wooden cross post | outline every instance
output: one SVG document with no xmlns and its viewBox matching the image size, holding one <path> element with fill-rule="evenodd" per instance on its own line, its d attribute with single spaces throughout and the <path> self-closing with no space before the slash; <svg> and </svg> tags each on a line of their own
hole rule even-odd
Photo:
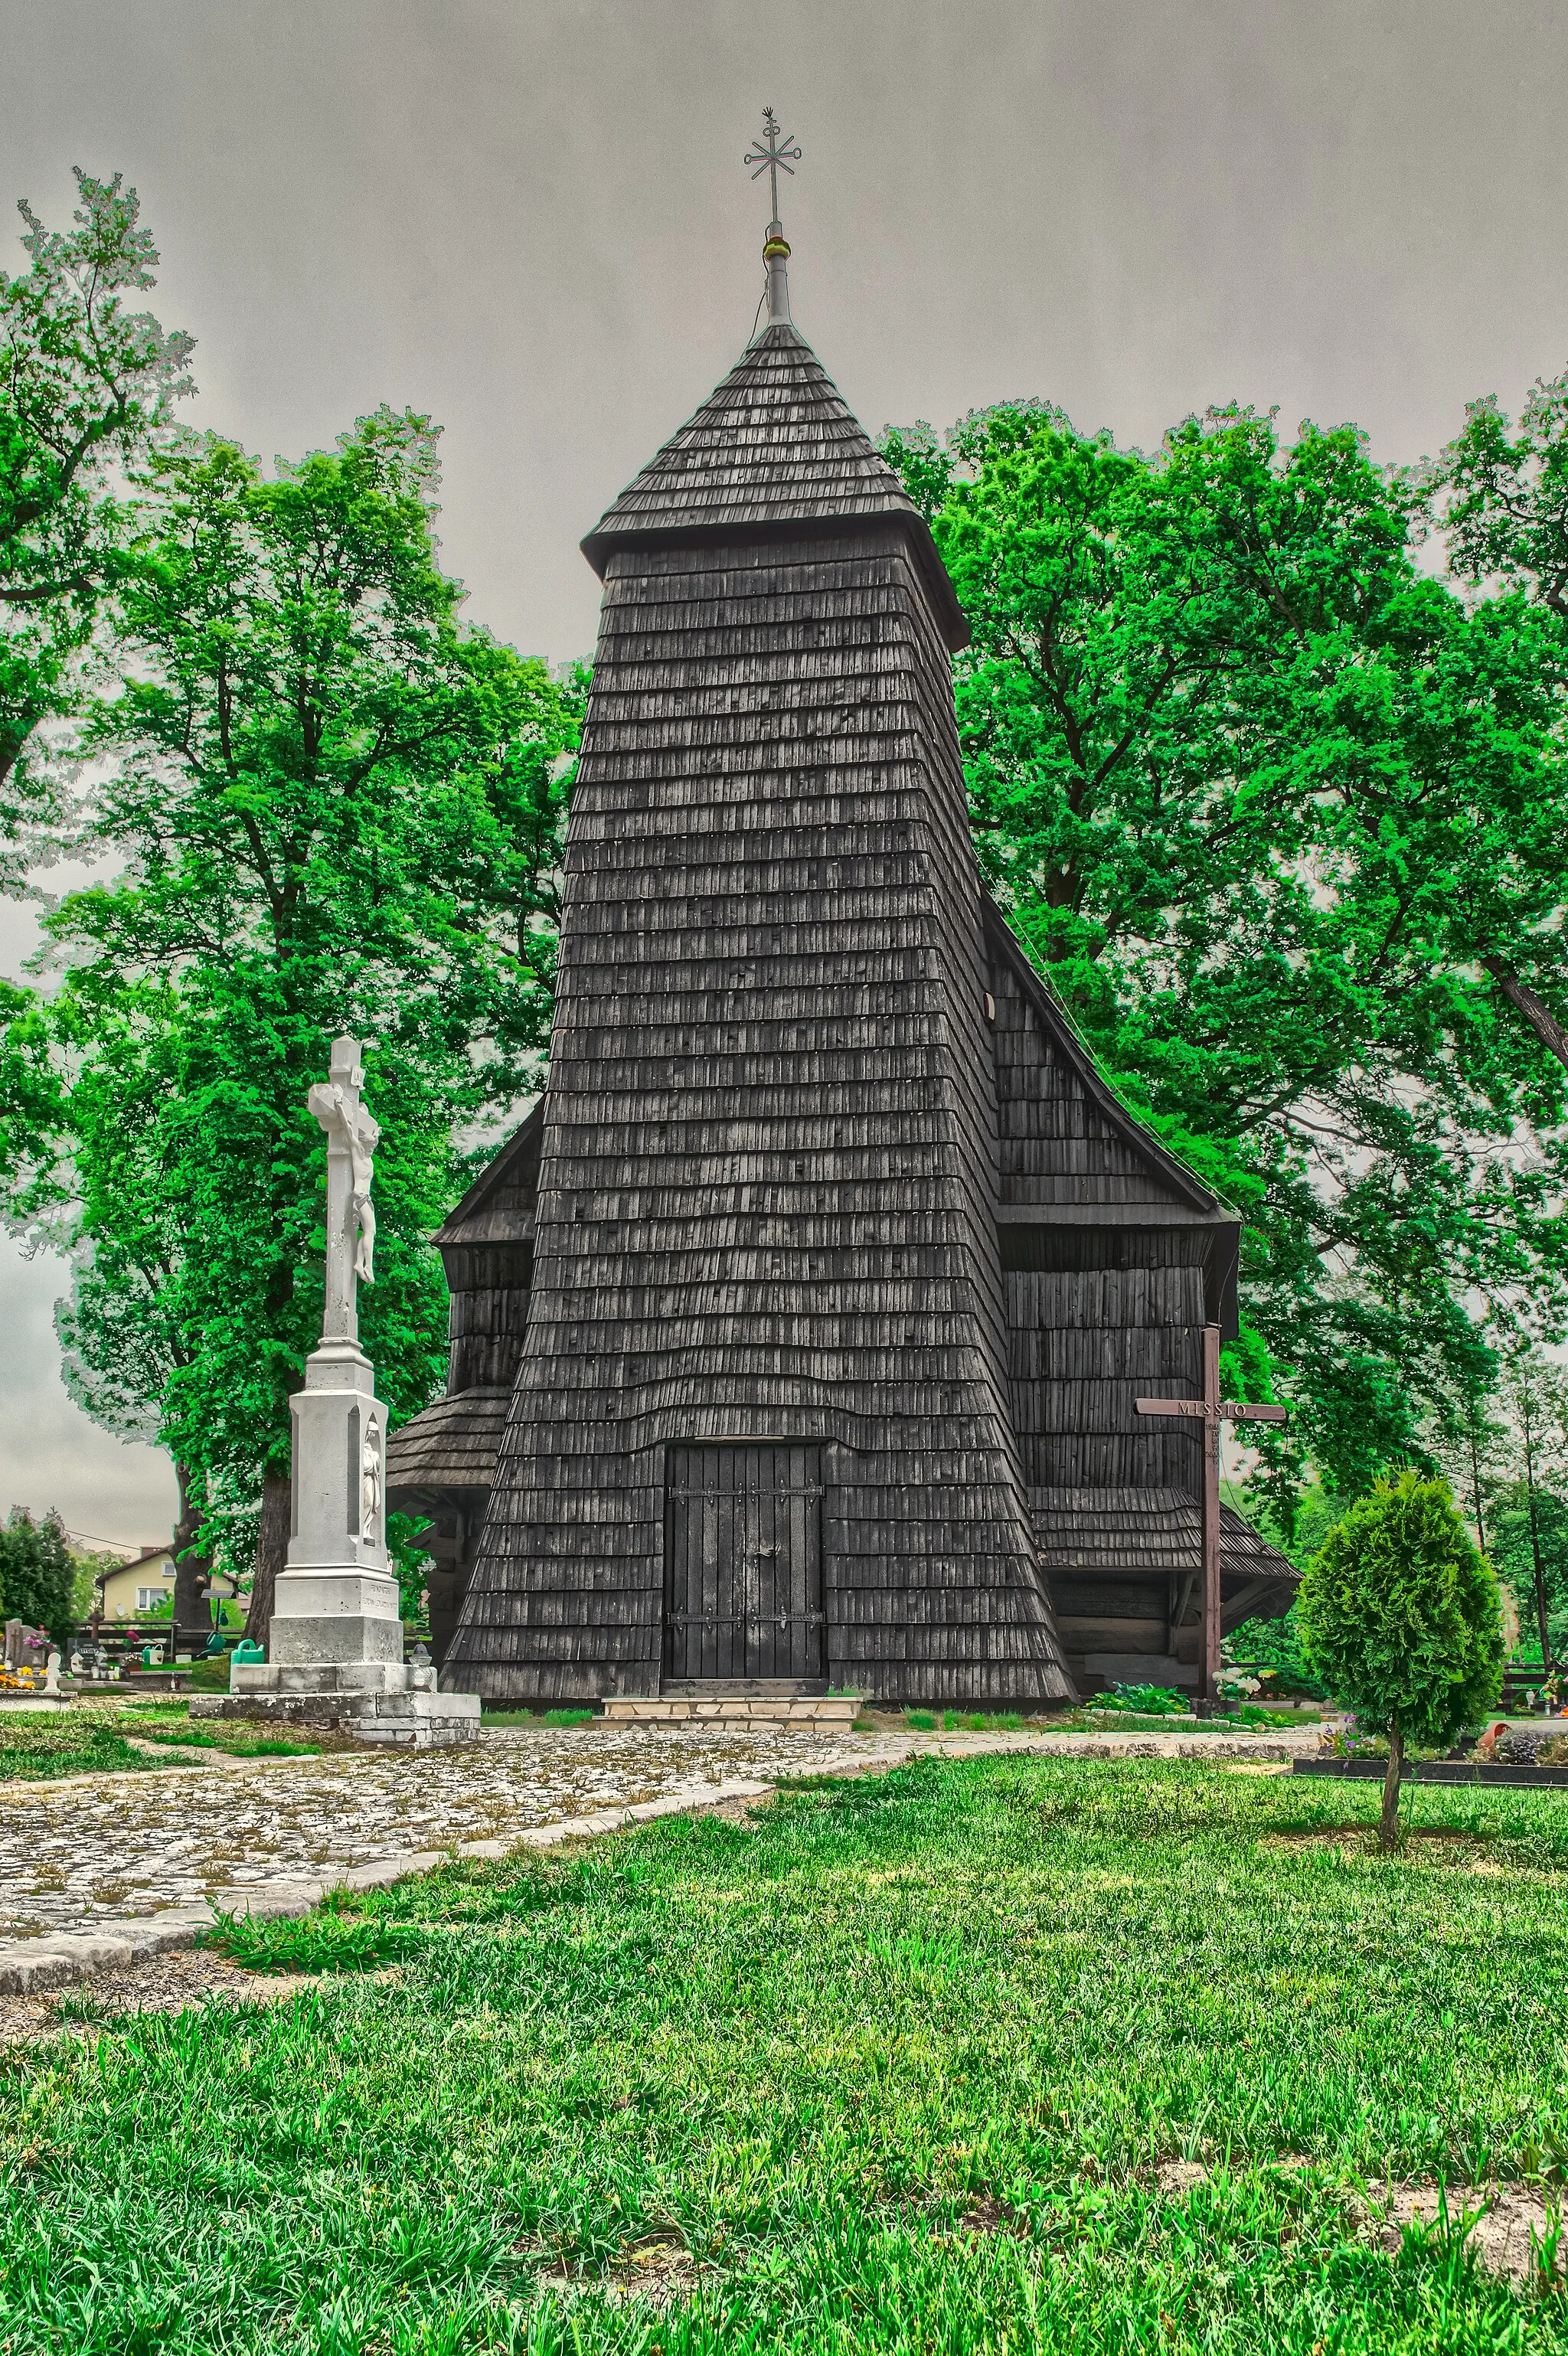
<svg viewBox="0 0 1568 2356">
<path fill-rule="evenodd" d="M 1140 1414 L 1181 1416 L 1203 1420 L 1203 1477 L 1201 1489 L 1202 1639 L 1200 1659 L 1200 1696 L 1211 1703 L 1218 1697 L 1221 1659 L 1221 1622 L 1220 1494 L 1221 1428 L 1223 1421 L 1285 1422 L 1288 1412 L 1282 1407 L 1222 1400 L 1220 1395 L 1221 1329 L 1208 1325 L 1203 1332 L 1203 1389 L 1201 1398 L 1137 1398 L 1135 1405 Z"/>
</svg>

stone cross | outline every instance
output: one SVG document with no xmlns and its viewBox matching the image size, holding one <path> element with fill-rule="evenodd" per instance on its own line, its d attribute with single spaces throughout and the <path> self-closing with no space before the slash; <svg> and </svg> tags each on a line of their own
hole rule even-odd
<svg viewBox="0 0 1568 2356">
<path fill-rule="evenodd" d="M 1220 1395 L 1221 1329 L 1209 1325 L 1203 1335 L 1203 1395 L 1199 1399 L 1137 1398 L 1135 1403 L 1139 1414 L 1179 1416 L 1201 1420 L 1203 1428 L 1203 1478 L 1201 1490 L 1202 1638 L 1200 1659 L 1200 1694 L 1211 1702 L 1217 1698 L 1221 1670 L 1220 1453 L 1221 1426 L 1223 1421 L 1285 1422 L 1288 1412 L 1282 1407 L 1222 1400 Z"/>
<path fill-rule="evenodd" d="M 328 1082 L 312 1086 L 306 1103 L 326 1134 L 328 1167 L 325 1296 L 322 1341 L 357 1341 L 357 1280 L 374 1283 L 373 1259 L 376 1221 L 370 1196 L 374 1151 L 381 1131 L 359 1095 L 364 1077 L 359 1042 L 345 1035 L 333 1041 Z"/>
</svg>

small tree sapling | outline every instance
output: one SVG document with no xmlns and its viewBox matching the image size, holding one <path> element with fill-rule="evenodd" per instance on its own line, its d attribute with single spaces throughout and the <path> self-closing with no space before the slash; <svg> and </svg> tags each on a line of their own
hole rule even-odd
<svg viewBox="0 0 1568 2356">
<path fill-rule="evenodd" d="M 1331 1532 L 1304 1576 L 1296 1607 L 1304 1646 L 1315 1668 L 1361 1720 L 1387 1731 L 1390 1748 L 1380 1837 L 1385 1850 L 1397 1845 L 1399 1790 L 1406 1741 L 1446 1744 L 1483 1719 L 1500 1690 L 1503 1652 L 1499 1592 L 1494 1572 L 1468 1537 L 1445 1482 L 1408 1472 L 1395 1481 L 1380 1481 Z"/>
</svg>

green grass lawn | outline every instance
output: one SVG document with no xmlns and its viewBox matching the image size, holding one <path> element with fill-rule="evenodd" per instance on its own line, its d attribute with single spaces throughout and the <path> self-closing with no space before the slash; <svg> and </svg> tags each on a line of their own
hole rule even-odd
<svg viewBox="0 0 1568 2356">
<path fill-rule="evenodd" d="M 443 2356 L 499 2348 L 550 2356 L 690 2351 L 1149 2351 L 1149 2356 L 1475 2356 L 1568 2349 L 1563 2307 L 1479 2274 L 1456 2235 L 1413 2228 L 1393 2254 L 1356 2226 L 1353 2192 L 1369 2177 L 1468 2182 L 1535 2168 L 1568 2103 L 1568 1797 L 1418 1787 L 1405 1796 L 1413 1825 L 1452 1831 L 1388 1862 L 1331 1830 L 1374 1821 L 1376 1792 L 1168 1764 L 1012 1758 L 919 1762 L 887 1778 L 794 1788 L 750 1825 L 677 1818 L 551 1856 L 453 1868 L 234 1938 L 249 1959 L 322 1975 L 279 2008 L 142 2017 L 0 2058 L 0 2350 L 48 2356 Z M 616 2293 L 620 2277 L 684 2251 L 673 2304 Z M 1208 2177 L 1181 2195 L 1159 2190 L 1156 2164 L 1183 2155 L 1207 2162 Z"/>
<path fill-rule="evenodd" d="M 280 1739 L 235 1721 L 188 1721 L 183 1702 L 160 1710 L 144 1705 L 117 1713 L 94 1709 L 0 1713 L 0 1783 L 110 1771 L 154 1769 L 193 1762 L 176 1752 L 166 1761 L 137 1750 L 124 1739 L 127 1734 L 165 1746 L 223 1751 L 236 1757 L 309 1756 L 325 1748 L 349 1749 L 354 1745 L 326 1737 L 300 1741 Z"/>
<path fill-rule="evenodd" d="M 66 1711 L 7 1712 L 0 1715 L 0 1783 L 112 1770 L 131 1770 L 159 1763 L 134 1751 L 106 1716 Z"/>
</svg>

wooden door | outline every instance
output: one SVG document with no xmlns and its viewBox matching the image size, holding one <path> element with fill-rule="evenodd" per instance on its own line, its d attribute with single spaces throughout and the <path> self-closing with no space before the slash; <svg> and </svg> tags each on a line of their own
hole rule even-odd
<svg viewBox="0 0 1568 2356">
<path fill-rule="evenodd" d="M 777 1679 L 820 1681 L 826 1675 L 821 1529 L 823 1491 L 820 1447 L 809 1443 L 669 1444 L 667 1451 L 664 1676 L 672 1679 Z"/>
</svg>

